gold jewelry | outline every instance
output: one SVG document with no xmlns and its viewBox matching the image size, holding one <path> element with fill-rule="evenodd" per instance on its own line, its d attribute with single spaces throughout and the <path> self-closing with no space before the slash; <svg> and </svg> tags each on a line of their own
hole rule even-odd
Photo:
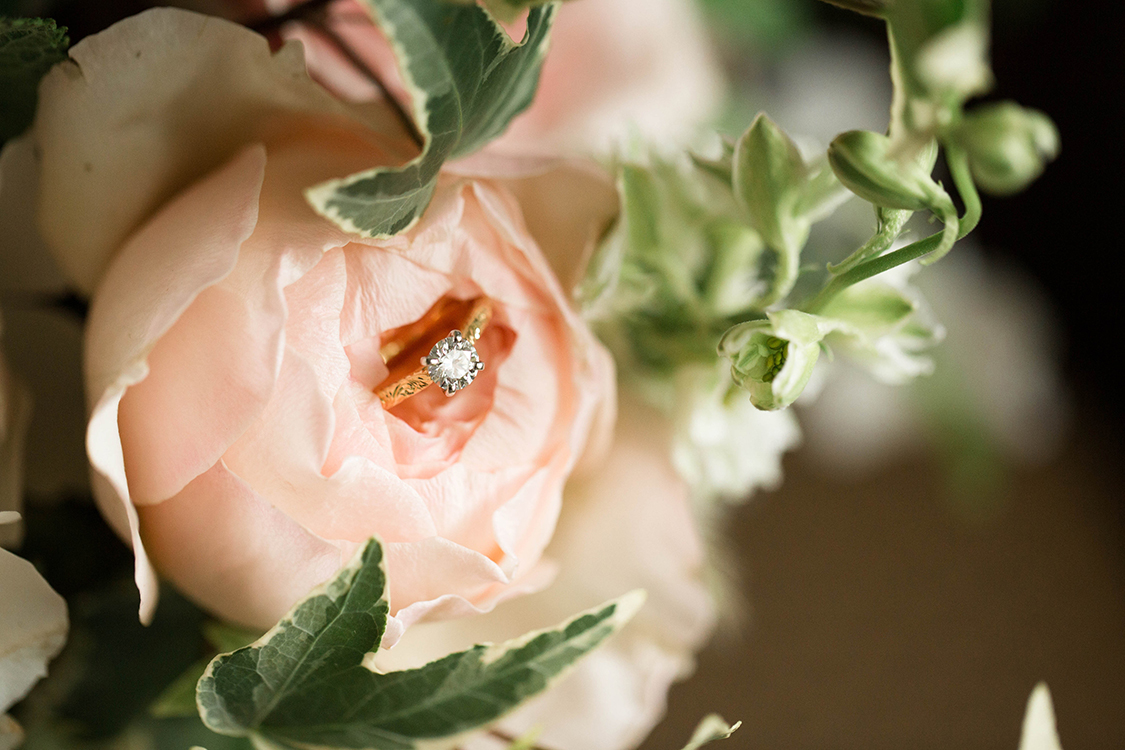
<svg viewBox="0 0 1125 750">
<path fill-rule="evenodd" d="M 435 383 L 449 396 L 468 386 L 485 367 L 474 345 L 492 317 L 492 301 L 485 296 L 469 300 L 444 299 L 437 304 L 421 319 L 388 333 L 380 353 L 389 370 L 388 376 L 375 390 L 385 409 L 390 409 Z M 432 344 L 436 331 L 449 330 L 448 335 Z M 416 359 L 429 346 L 429 353 Z M 412 364 L 420 361 L 421 367 Z"/>
</svg>

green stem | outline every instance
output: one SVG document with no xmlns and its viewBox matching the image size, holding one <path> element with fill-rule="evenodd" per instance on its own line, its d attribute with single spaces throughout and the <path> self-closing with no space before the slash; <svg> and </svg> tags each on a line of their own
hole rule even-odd
<svg viewBox="0 0 1125 750">
<path fill-rule="evenodd" d="M 875 233 L 864 245 L 838 264 L 828 264 L 827 270 L 835 276 L 845 273 L 869 258 L 885 252 L 898 237 L 906 223 L 914 213 L 909 211 L 883 210 L 887 212 L 887 218 L 880 218 L 879 225 Z"/>
<path fill-rule="evenodd" d="M 946 161 L 951 173 L 954 184 L 959 193 L 965 208 L 965 214 L 961 217 L 958 239 L 962 239 L 976 227 L 982 215 L 982 202 L 972 177 L 967 154 L 961 147 L 951 143 L 945 143 Z"/>
<path fill-rule="evenodd" d="M 939 248 L 944 232 L 939 232 L 887 254 L 865 262 L 831 280 L 814 298 L 800 307 L 803 312 L 815 313 L 822 309 L 832 298 L 848 287 L 898 266 L 921 257 Z"/>
<path fill-rule="evenodd" d="M 831 299 L 848 287 L 900 265 L 927 255 L 939 249 L 942 245 L 943 231 L 889 253 L 864 262 L 830 280 L 815 297 L 800 307 L 803 312 L 815 313 L 822 309 Z M 947 161 L 953 181 L 965 206 L 965 212 L 958 222 L 957 239 L 962 239 L 976 227 L 982 215 L 982 203 L 971 174 L 967 154 L 959 147 L 953 144 L 945 144 Z M 934 255 L 922 262 L 931 263 L 941 257 L 943 253 Z"/>
</svg>

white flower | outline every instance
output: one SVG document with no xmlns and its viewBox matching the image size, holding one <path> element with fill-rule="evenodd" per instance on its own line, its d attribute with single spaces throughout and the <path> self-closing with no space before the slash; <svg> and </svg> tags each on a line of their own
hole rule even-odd
<svg viewBox="0 0 1125 750">
<path fill-rule="evenodd" d="M 780 484 L 782 477 L 781 457 L 785 452 L 798 446 L 802 435 L 792 411 L 765 412 L 754 407 L 744 393 L 735 388 L 724 362 L 717 368 L 687 367 L 677 374 L 675 432 L 673 439 L 673 461 L 677 470 L 700 499 L 717 497 L 731 501 L 745 500 L 757 489 L 774 489 Z"/>
<path fill-rule="evenodd" d="M 939 361 L 931 376 L 918 378 L 907 387 L 896 386 L 893 378 L 879 382 L 840 359 L 831 365 L 822 394 L 801 414 L 810 450 L 835 468 L 861 471 L 925 443 L 937 419 L 959 418 L 974 426 L 1010 460 L 1028 463 L 1044 461 L 1057 451 L 1068 421 L 1069 399 L 1059 371 L 1057 331 L 1042 293 L 1026 278 L 1010 268 L 985 262 L 971 246 L 958 248 L 947 259 L 917 276 L 917 283 L 947 333 L 944 341 L 928 353 Z"/>
<path fill-rule="evenodd" d="M 5 712 L 15 703 L 24 697 L 35 683 L 47 673 L 47 662 L 57 654 L 64 644 L 68 627 L 65 601 L 51 588 L 30 563 L 8 552 L 0 550 L 0 661 L 0 712 Z M 14 748 L 22 740 L 22 733 L 16 722 L 5 714 L 0 713 L 0 750 Z M 0 515 L 0 526 L 15 520 L 19 515 L 4 510 Z"/>
</svg>

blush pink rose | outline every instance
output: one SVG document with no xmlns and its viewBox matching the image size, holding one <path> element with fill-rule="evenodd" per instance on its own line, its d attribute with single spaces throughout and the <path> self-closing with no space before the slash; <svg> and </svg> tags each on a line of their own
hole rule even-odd
<svg viewBox="0 0 1125 750">
<path fill-rule="evenodd" d="M 715 608 L 704 582 L 705 554 L 691 510 L 691 490 L 671 464 L 671 426 L 661 414 L 623 394 L 614 440 L 603 461 L 592 471 L 567 483 L 560 522 L 546 554 L 559 563 L 559 576 L 543 591 L 500 604 L 494 611 L 477 617 L 420 624 L 406 633 L 394 649 L 377 653 L 373 665 L 384 670 L 413 667 L 476 643 L 502 641 L 557 622 L 631 589 L 645 588 L 648 602 L 620 632 L 582 660 L 558 684 L 499 722 L 500 734 L 519 737 L 538 728 L 535 746 L 557 750 L 620 750 L 636 747 L 663 716 L 670 685 L 693 671 L 695 655 L 715 626 Z M 495 735 L 480 734 L 461 742 L 461 750 L 509 750 Z"/>
<path fill-rule="evenodd" d="M 561 5 L 552 30 L 551 43 L 535 100 L 496 144 L 496 148 L 533 152 L 607 150 L 633 136 L 664 145 L 679 145 L 690 139 L 717 110 L 722 98 L 723 80 L 717 60 L 692 0 L 572 0 Z M 328 26 L 382 79 L 400 102 L 409 103 L 409 96 L 398 75 L 391 47 L 378 29 L 366 20 L 366 11 L 358 0 L 337 0 L 328 7 Z M 324 35 L 301 23 L 289 23 L 280 30 L 284 38 L 301 40 L 306 46 L 311 74 L 342 98 L 355 102 L 378 100 L 382 93 Z M 240 17 L 259 18 L 284 12 L 301 3 L 291 0 L 231 0 Z"/>
<path fill-rule="evenodd" d="M 41 226 L 62 265 L 93 296 L 86 341 L 86 384 L 91 409 L 87 438 L 97 500 L 108 519 L 134 545 L 143 619 L 151 616 L 156 594 L 154 568 L 215 614 L 248 625 L 267 628 L 374 534 L 386 544 L 392 616 L 388 646 L 413 622 L 476 614 L 550 583 L 557 566 L 543 554 L 555 531 L 564 484 L 591 441 L 602 443 L 614 406 L 612 361 L 572 308 L 560 278 L 573 278 L 588 234 L 613 208 L 612 188 L 575 165 L 512 182 L 445 175 L 423 220 L 406 234 L 381 242 L 347 235 L 309 209 L 301 191 L 325 179 L 407 159 L 410 149 L 385 111 L 348 108 L 308 79 L 296 44 L 271 55 L 265 40 L 239 25 L 164 8 L 140 14 L 78 44 L 43 83 L 35 136 L 42 155 Z M 388 372 L 378 353 L 386 332 L 420 319 L 439 299 L 492 298 L 495 313 L 478 346 L 487 368 L 469 388 L 449 399 L 435 387 L 388 411 L 373 392 Z M 543 199 L 543 189 L 576 182 L 584 204 Z M 528 227 L 568 227 L 539 243 Z"/>
</svg>

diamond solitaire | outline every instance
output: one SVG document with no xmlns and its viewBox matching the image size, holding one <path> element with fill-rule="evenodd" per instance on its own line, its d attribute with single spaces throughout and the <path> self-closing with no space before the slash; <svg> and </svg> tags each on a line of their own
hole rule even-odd
<svg viewBox="0 0 1125 750">
<path fill-rule="evenodd" d="M 484 368 L 484 363 L 480 360 L 474 344 L 458 330 L 454 330 L 445 338 L 434 345 L 428 356 L 422 358 L 422 364 L 426 367 L 431 380 L 439 386 L 449 397 L 469 385 Z"/>
<path fill-rule="evenodd" d="M 449 397 L 469 385 L 484 368 L 475 346 L 492 316 L 493 305 L 490 299 L 484 296 L 466 300 L 448 298 L 440 300 L 421 319 L 387 333 L 379 352 L 388 370 L 388 375 L 375 391 L 384 408 L 389 409 L 436 383 Z M 441 331 L 450 331 L 448 335 L 434 344 Z M 428 348 L 430 353 L 419 358 Z M 421 368 L 416 364 L 420 358 Z"/>
</svg>

